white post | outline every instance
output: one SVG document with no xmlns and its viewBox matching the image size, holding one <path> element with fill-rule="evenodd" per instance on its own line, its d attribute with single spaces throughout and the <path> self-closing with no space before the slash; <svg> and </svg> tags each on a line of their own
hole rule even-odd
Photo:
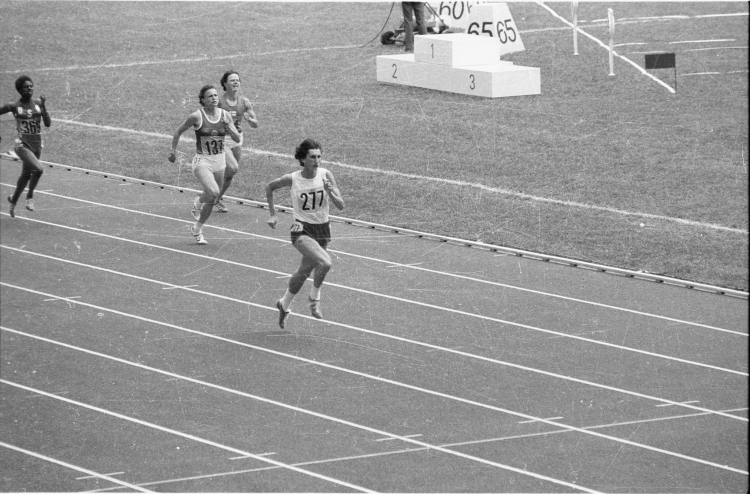
<svg viewBox="0 0 750 494">
<path fill-rule="evenodd" d="M 615 21 L 613 11 L 611 8 L 608 8 L 609 34 L 609 63 L 610 71 L 609 75 L 614 77 L 613 66 L 613 55 L 614 41 Z"/>
<path fill-rule="evenodd" d="M 573 0 L 572 5 L 573 30 L 573 33 L 574 55 L 578 55 L 578 49 L 577 28 L 577 14 L 578 2 Z"/>
</svg>

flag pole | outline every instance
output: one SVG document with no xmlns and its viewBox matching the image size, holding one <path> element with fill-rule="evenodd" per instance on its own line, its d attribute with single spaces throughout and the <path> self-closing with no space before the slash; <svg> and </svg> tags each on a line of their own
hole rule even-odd
<svg viewBox="0 0 750 494">
<path fill-rule="evenodd" d="M 578 20 L 577 13 L 578 5 L 578 1 L 573 1 L 572 4 L 573 31 L 574 55 L 579 55 L 578 50 L 578 39 L 577 35 L 578 27 L 577 29 Z"/>
<path fill-rule="evenodd" d="M 614 77 L 613 66 L 613 57 L 614 39 L 615 21 L 613 12 L 613 8 L 608 8 L 609 35 L 609 63 L 610 71 L 609 75 Z"/>
</svg>

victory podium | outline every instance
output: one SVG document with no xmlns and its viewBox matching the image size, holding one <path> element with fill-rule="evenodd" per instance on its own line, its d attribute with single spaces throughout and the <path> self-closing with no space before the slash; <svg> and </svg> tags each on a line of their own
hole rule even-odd
<svg viewBox="0 0 750 494">
<path fill-rule="evenodd" d="M 525 50 L 519 31 L 506 3 L 478 4 L 468 6 L 469 17 L 461 20 L 461 29 L 465 29 L 466 33 L 419 35 L 414 36 L 414 53 L 377 56 L 376 61 L 377 81 L 381 83 L 409 86 L 489 98 L 531 95 L 541 94 L 540 69 L 532 67 L 516 66 L 512 62 L 502 61 L 500 56 Z"/>
<path fill-rule="evenodd" d="M 383 55 L 376 57 L 377 81 L 381 83 L 410 86 L 475 96 L 492 98 L 541 94 L 540 68 L 517 66 L 510 62 L 500 60 L 500 44 L 496 38 L 462 33 L 415 36 L 414 54 Z"/>
</svg>

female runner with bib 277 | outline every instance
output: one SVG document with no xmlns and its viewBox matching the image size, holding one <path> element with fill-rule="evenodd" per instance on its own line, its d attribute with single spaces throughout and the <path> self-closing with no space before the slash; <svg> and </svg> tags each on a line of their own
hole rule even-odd
<svg viewBox="0 0 750 494">
<path fill-rule="evenodd" d="M 314 271 L 313 283 L 308 300 L 311 315 L 321 320 L 322 316 L 320 308 L 320 290 L 326 276 L 333 264 L 326 248 L 331 239 L 329 221 L 329 201 L 341 211 L 344 207 L 344 201 L 335 181 L 333 174 L 328 170 L 320 167 L 322 148 L 315 140 L 307 139 L 296 148 L 295 157 L 304 169 L 283 176 L 272 181 L 266 186 L 266 193 L 270 214 L 268 223 L 271 228 L 276 228 L 277 220 L 273 196 L 275 190 L 290 186 L 294 220 L 291 229 L 291 241 L 294 246 L 303 256 L 300 266 L 290 279 L 285 294 L 276 304 L 279 314 L 279 326 L 283 329 L 290 312 L 290 307 L 295 296 L 301 289 L 309 275 Z"/>
<path fill-rule="evenodd" d="M 213 85 L 206 85 L 201 88 L 198 98 L 202 108 L 194 112 L 178 127 L 173 136 L 168 160 L 173 163 L 176 161 L 176 149 L 182 134 L 190 128 L 195 131 L 196 143 L 196 152 L 191 164 L 193 173 L 203 187 L 203 193 L 194 199 L 192 213 L 195 223 L 189 230 L 198 244 L 203 245 L 207 244 L 201 229 L 211 214 L 214 204 L 218 200 L 223 183 L 226 164 L 224 145 L 224 138 L 228 133 L 235 142 L 239 142 L 241 137 L 235 126 L 231 117 L 227 111 L 218 108 L 219 98 L 218 92 Z"/>
</svg>

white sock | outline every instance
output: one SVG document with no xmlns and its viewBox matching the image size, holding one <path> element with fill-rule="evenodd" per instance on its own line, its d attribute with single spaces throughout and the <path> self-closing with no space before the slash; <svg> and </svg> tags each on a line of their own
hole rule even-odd
<svg viewBox="0 0 750 494">
<path fill-rule="evenodd" d="M 197 221 L 194 224 L 193 229 L 197 232 L 201 232 L 203 224 Z"/>
<path fill-rule="evenodd" d="M 316 287 L 313 285 L 310 291 L 310 298 L 314 300 L 320 300 L 320 293 L 321 287 Z"/>
<path fill-rule="evenodd" d="M 287 289 L 284 295 L 281 300 L 282 307 L 283 307 L 285 311 L 288 311 L 290 307 L 295 296 L 295 294 L 293 294 Z"/>
</svg>

